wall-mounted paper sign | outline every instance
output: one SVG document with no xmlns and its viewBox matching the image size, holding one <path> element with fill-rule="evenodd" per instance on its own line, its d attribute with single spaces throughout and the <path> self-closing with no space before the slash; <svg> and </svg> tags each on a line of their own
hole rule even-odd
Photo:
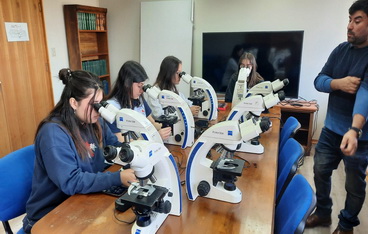
<svg viewBox="0 0 368 234">
<path fill-rule="evenodd" d="M 7 39 L 9 42 L 22 41 L 29 41 L 29 37 L 27 23 L 19 23 L 9 22 L 5 22 L 6 33 L 7 35 Z"/>
</svg>

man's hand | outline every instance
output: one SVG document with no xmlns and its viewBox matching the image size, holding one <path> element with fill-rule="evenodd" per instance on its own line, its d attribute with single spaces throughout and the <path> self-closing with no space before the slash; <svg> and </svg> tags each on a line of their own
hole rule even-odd
<svg viewBox="0 0 368 234">
<path fill-rule="evenodd" d="M 360 78 L 351 76 L 347 76 L 347 77 L 339 79 L 335 79 L 331 82 L 331 86 L 333 90 L 340 90 L 346 92 L 346 93 L 355 94 L 359 88 L 361 80 Z"/>
<path fill-rule="evenodd" d="M 350 156 L 354 155 L 357 149 L 358 145 L 358 136 L 357 132 L 353 130 L 350 130 L 344 134 L 340 147 L 340 148 L 344 155 L 349 156 Z"/>
</svg>

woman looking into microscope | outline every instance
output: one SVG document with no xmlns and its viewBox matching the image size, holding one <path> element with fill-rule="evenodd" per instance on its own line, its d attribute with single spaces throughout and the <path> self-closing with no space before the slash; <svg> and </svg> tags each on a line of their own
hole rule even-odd
<svg viewBox="0 0 368 234">
<path fill-rule="evenodd" d="M 137 181 L 133 170 L 129 169 L 115 172 L 103 172 L 106 166 L 104 162 L 103 147 L 107 145 L 121 146 L 121 144 L 102 119 L 97 111 L 93 108 L 93 104 L 101 102 L 103 95 L 102 84 L 99 78 L 95 75 L 86 71 L 72 71 L 68 69 L 62 69 L 59 73 L 59 77 L 65 85 L 60 100 L 46 118 L 39 124 L 34 144 L 36 157 L 32 182 L 32 191 L 26 206 L 26 215 L 23 221 L 23 228 L 26 233 L 30 233 L 33 226 L 36 222 L 72 195 L 99 192 L 114 186 L 124 185 L 128 187 L 131 182 Z"/>
<path fill-rule="evenodd" d="M 182 61 L 177 58 L 173 56 L 166 56 L 163 60 L 160 66 L 160 69 L 156 80 L 154 84 L 156 86 L 161 90 L 168 90 L 173 92 L 179 95 L 189 106 L 193 115 L 193 116 L 197 116 L 201 107 L 193 105 L 192 106 L 192 102 L 185 97 L 176 87 L 180 82 L 180 75 L 179 75 L 182 71 Z M 158 99 L 154 99 L 152 97 L 147 98 L 148 103 L 152 110 L 152 114 L 154 118 L 157 118 L 164 114 L 163 108 Z"/>
<path fill-rule="evenodd" d="M 232 100 L 235 87 L 238 77 L 239 71 L 242 68 L 248 68 L 251 70 L 249 75 L 247 79 L 247 89 L 251 88 L 255 85 L 259 83 L 264 81 L 263 77 L 257 72 L 257 65 L 256 60 L 253 54 L 245 51 L 239 59 L 239 70 L 235 73 L 231 76 L 230 81 L 227 87 L 225 97 L 225 102 L 230 103 L 232 103 Z"/>
<path fill-rule="evenodd" d="M 161 128 L 161 125 L 155 122 L 151 115 L 151 109 L 145 100 L 142 95 L 144 82 L 148 79 L 148 77 L 142 65 L 137 62 L 133 61 L 126 61 L 122 66 L 120 70 L 117 78 L 113 88 L 109 95 L 106 98 L 108 103 L 113 105 L 120 110 L 120 109 L 124 108 L 128 108 L 132 109 L 148 118 L 153 125 L 155 126 L 163 140 L 168 138 L 171 134 L 171 127 Z M 124 138 L 121 133 L 121 130 L 117 128 L 115 121 L 113 124 L 108 124 L 112 132 L 117 136 L 119 140 L 123 142 Z"/>
</svg>

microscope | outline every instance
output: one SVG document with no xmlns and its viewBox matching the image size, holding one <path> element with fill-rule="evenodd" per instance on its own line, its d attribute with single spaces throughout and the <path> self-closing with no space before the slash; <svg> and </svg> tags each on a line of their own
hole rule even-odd
<svg viewBox="0 0 368 234">
<path fill-rule="evenodd" d="M 246 81 L 251 71 L 247 68 L 241 68 L 238 76 L 238 80 L 235 86 L 232 105 L 232 109 L 227 118 L 227 120 L 239 120 L 241 123 L 250 118 L 258 118 L 262 112 L 270 108 L 275 105 L 279 102 L 285 99 L 285 94 L 283 91 L 279 91 L 290 82 L 287 78 L 282 80 L 278 79 L 272 82 L 266 81 L 257 84 L 247 91 L 247 86 Z M 238 151 L 258 154 L 262 154 L 264 152 L 264 148 L 259 142 L 259 137 L 247 142 L 244 142 Z"/>
<path fill-rule="evenodd" d="M 129 142 L 132 138 L 132 140 L 136 140 L 140 138 L 145 140 L 152 141 L 163 144 L 163 140 L 153 124 L 143 115 L 131 109 L 125 108 L 120 110 L 111 104 L 105 101 L 100 101 L 102 102 L 94 104 L 94 107 L 101 115 L 107 122 L 112 123 L 116 121 L 117 128 L 121 130 L 126 142 Z"/>
<path fill-rule="evenodd" d="M 282 90 L 275 94 L 271 93 L 263 97 L 262 95 L 257 95 L 251 96 L 244 98 L 235 105 L 230 112 L 226 120 L 235 120 L 243 122 L 252 118 L 257 120 L 260 116 L 263 111 L 272 107 L 278 103 L 282 100 L 284 100 L 285 96 L 284 92 Z M 258 154 L 262 154 L 264 151 L 264 147 L 259 143 L 258 139 L 258 135 L 256 138 L 249 141 L 244 141 L 238 151 Z"/>
<path fill-rule="evenodd" d="M 183 71 L 179 75 L 186 83 L 190 84 L 191 91 L 191 95 L 188 99 L 192 101 L 194 105 L 201 106 L 199 113 L 197 117 L 202 119 L 213 120 L 217 119 L 218 112 L 217 111 L 218 106 L 218 102 L 216 93 L 211 84 L 202 78 L 198 77 L 193 77 Z"/>
<path fill-rule="evenodd" d="M 267 117 L 263 117 L 258 120 L 250 119 L 241 124 L 237 121 L 224 121 L 216 124 L 206 130 L 197 140 L 190 152 L 187 163 L 186 170 L 186 188 L 188 199 L 193 201 L 199 196 L 223 201 L 231 203 L 239 203 L 242 198 L 242 193 L 235 185 L 237 177 L 241 176 L 245 161 L 233 158 L 234 152 L 238 151 L 241 144 L 257 136 L 261 133 L 267 131 L 270 127 L 270 121 Z M 222 148 L 222 154 L 218 159 L 214 161 L 206 157 L 208 153 L 216 143 Z"/>
<path fill-rule="evenodd" d="M 238 75 L 238 78 L 235 85 L 233 95 L 232 102 L 232 106 L 234 106 L 239 102 L 245 98 L 247 93 L 247 79 L 251 71 L 251 69 L 249 68 L 240 68 Z"/>
<path fill-rule="evenodd" d="M 163 128 L 169 126 L 172 128 L 172 135 L 167 139 L 163 142 L 169 144 L 180 145 L 182 149 L 192 146 L 194 142 L 195 126 L 194 119 L 191 111 L 187 103 L 178 95 L 172 91 L 164 90 L 161 91 L 160 89 L 154 86 L 148 84 L 143 86 L 143 90 L 147 93 L 149 97 L 154 99 L 158 99 L 164 110 L 164 115 L 160 116 L 159 118 L 155 118 L 155 121 L 161 123 Z"/>
<path fill-rule="evenodd" d="M 289 80 L 286 78 L 281 80 L 279 79 L 277 79 L 272 82 L 268 81 L 264 81 L 255 85 L 247 92 L 246 97 L 252 96 L 255 95 L 260 95 L 265 96 L 271 93 L 274 93 L 280 90 L 284 87 L 289 84 Z"/>
<path fill-rule="evenodd" d="M 182 211 L 182 197 L 179 172 L 175 160 L 168 150 L 163 144 L 155 142 L 143 140 L 138 140 L 128 143 L 126 142 L 120 147 L 109 146 L 105 148 L 104 156 L 106 160 L 111 161 L 115 159 L 116 163 L 124 166 L 129 165 L 134 171 L 139 182 L 133 182 L 129 187 L 127 192 L 116 200 L 116 208 L 119 210 L 125 210 L 131 208 L 136 216 L 136 220 L 132 228 L 131 233 L 150 234 L 155 233 L 166 219 L 168 215 L 180 216 Z"/>
</svg>

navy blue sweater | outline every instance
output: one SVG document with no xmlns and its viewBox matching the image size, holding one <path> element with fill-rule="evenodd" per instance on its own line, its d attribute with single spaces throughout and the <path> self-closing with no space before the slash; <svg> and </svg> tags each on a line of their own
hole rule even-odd
<svg viewBox="0 0 368 234">
<path fill-rule="evenodd" d="M 40 130 L 36 137 L 35 146 L 36 155 L 34 172 L 32 184 L 32 191 L 26 207 L 27 216 L 24 220 L 24 225 L 26 225 L 27 219 L 36 222 L 70 196 L 78 193 L 83 194 L 101 191 L 115 185 L 121 185 L 120 172 L 102 172 L 106 165 L 104 162 L 103 151 L 93 137 L 84 137 L 86 142 L 93 151 L 93 155 L 90 154 L 88 158 L 82 159 L 78 154 L 74 143 L 71 137 L 65 128 L 56 123 L 46 123 Z M 105 122 L 100 120 L 103 130 L 103 141 L 104 145 L 119 145 L 117 138 L 104 123 Z"/>
<path fill-rule="evenodd" d="M 360 114 L 367 119 L 368 115 L 368 106 L 367 102 L 368 98 L 368 76 L 367 72 L 368 62 L 368 47 L 360 48 L 354 48 L 349 42 L 344 42 L 337 46 L 332 52 L 322 70 L 316 78 L 314 82 L 315 88 L 319 91 L 329 93 L 328 107 L 325 122 L 325 127 L 342 136 L 347 132 L 352 123 L 353 116 L 356 114 Z M 354 76 L 362 79 L 361 84 L 356 94 L 352 94 L 346 93 L 340 90 L 333 91 L 330 84 L 333 79 L 339 79 L 347 76 Z M 368 124 L 365 124 L 363 131 L 363 137 L 359 140 L 368 140 Z"/>
</svg>

